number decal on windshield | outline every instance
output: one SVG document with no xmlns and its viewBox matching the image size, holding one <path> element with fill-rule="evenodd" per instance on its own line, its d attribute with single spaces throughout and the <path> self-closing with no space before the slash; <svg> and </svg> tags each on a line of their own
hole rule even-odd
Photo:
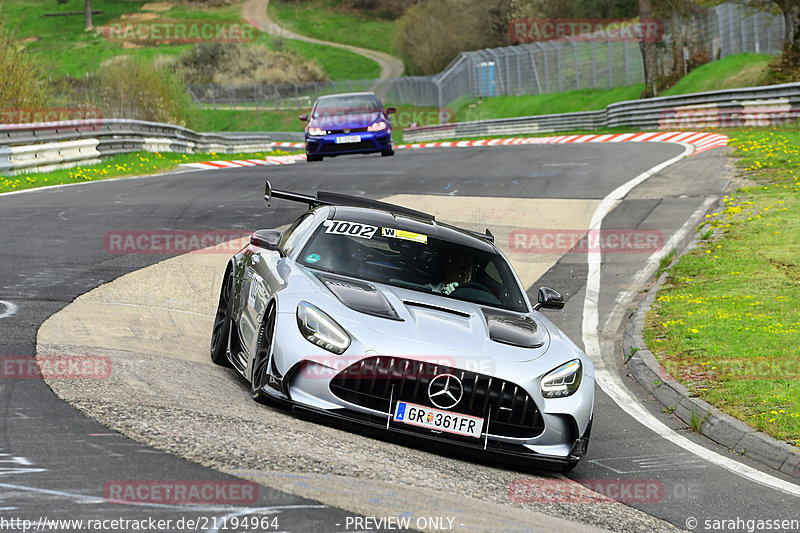
<svg viewBox="0 0 800 533">
<path fill-rule="evenodd" d="M 371 239 L 378 229 L 376 226 L 367 225 L 353 222 L 329 220 L 323 223 L 326 228 L 326 233 L 332 234 L 352 236 L 367 239 Z"/>
</svg>

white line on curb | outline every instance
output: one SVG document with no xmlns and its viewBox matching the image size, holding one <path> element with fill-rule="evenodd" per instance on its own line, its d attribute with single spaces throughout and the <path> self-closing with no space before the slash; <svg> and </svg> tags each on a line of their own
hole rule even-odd
<svg viewBox="0 0 800 533">
<path fill-rule="evenodd" d="M 636 400 L 616 374 L 609 371 L 604 365 L 598 332 L 599 322 L 599 300 L 601 269 L 601 252 L 591 251 L 587 253 L 588 269 L 582 330 L 584 347 L 587 354 L 596 364 L 595 379 L 605 393 L 624 411 L 641 424 L 667 440 L 708 462 L 749 480 L 794 496 L 800 496 L 800 486 L 762 472 L 749 466 L 716 453 L 678 434 L 655 417 Z M 599 230 L 605 217 L 611 210 L 617 201 L 622 199 L 635 187 L 653 175 L 691 154 L 693 149 L 692 145 L 684 144 L 685 148 L 684 152 L 648 170 L 619 187 L 606 196 L 593 214 L 590 230 Z M 640 282 L 648 276 L 647 271 L 661 258 L 656 256 L 666 250 L 666 246 L 649 258 L 645 267 L 636 274 L 635 282 Z M 669 242 L 677 244 L 693 226 L 687 222 Z M 617 298 L 613 314 L 621 313 L 621 309 L 624 303 L 623 299 Z"/>
<path fill-rule="evenodd" d="M 0 300 L 0 305 L 6 308 L 0 315 L 0 319 L 6 318 L 11 316 L 15 314 L 18 309 L 17 305 L 7 301 Z"/>
</svg>

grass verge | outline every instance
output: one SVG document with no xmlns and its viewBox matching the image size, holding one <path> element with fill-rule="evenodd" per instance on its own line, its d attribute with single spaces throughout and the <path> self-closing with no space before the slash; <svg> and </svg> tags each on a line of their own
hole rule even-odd
<svg viewBox="0 0 800 533">
<path fill-rule="evenodd" d="M 272 152 L 237 154 L 200 153 L 196 154 L 161 153 L 140 152 L 113 156 L 95 165 L 80 166 L 44 173 L 33 173 L 9 176 L 5 175 L 0 176 L 0 193 L 36 188 L 45 186 L 96 181 L 113 178 L 154 174 L 169 171 L 184 163 L 201 162 L 211 160 L 262 159 L 267 156 L 284 155 L 297 152 L 288 152 L 277 150 Z"/>
<path fill-rule="evenodd" d="M 336 9 L 340 3 L 335 0 L 310 0 L 300 3 L 281 0 L 271 0 L 268 8 L 269 16 L 283 27 L 303 35 L 327 41 L 341 43 L 384 52 L 396 56 L 391 37 L 394 24 L 392 21 L 361 17 L 355 13 Z"/>
<path fill-rule="evenodd" d="M 463 97 L 452 102 L 449 107 L 455 111 L 456 121 L 481 120 L 586 111 L 601 110 L 610 104 L 618 102 L 639 99 L 643 90 L 643 84 L 609 89 L 583 89 L 560 93 L 514 96 L 503 96 L 474 99 Z M 687 94 L 695 92 L 761 85 L 767 75 L 773 56 L 754 54 L 737 54 L 697 68 L 664 93 L 664 96 Z"/>
<path fill-rule="evenodd" d="M 649 347 L 669 373 L 689 388 L 692 393 L 761 431 L 793 444 L 800 445 L 800 318 L 796 305 L 800 298 L 800 206 L 800 132 L 795 131 L 729 131 L 741 173 L 750 180 L 750 184 L 725 197 L 722 206 L 698 228 L 701 238 L 699 245 L 673 265 L 648 317 L 645 338 Z"/>
<path fill-rule="evenodd" d="M 17 27 L 18 35 L 24 45 L 46 69 L 53 79 L 66 76 L 79 77 L 94 73 L 103 62 L 120 55 L 132 55 L 154 61 L 158 56 L 173 57 L 192 47 L 192 45 L 166 44 L 153 45 L 125 44 L 118 39 L 108 38 L 97 32 L 85 32 L 83 16 L 45 17 L 46 13 L 82 12 L 84 8 L 84 0 L 68 0 L 63 4 L 50 0 L 27 0 L 1 3 L 0 16 L 5 17 L 11 25 Z M 237 3 L 228 6 L 200 8 L 172 2 L 161 2 L 172 6 L 164 11 L 152 11 L 153 3 L 143 0 L 129 0 L 123 3 L 116 0 L 93 0 L 92 8 L 103 12 L 93 16 L 94 27 L 98 28 L 114 23 L 126 25 L 142 23 L 146 29 L 151 16 L 157 16 L 155 20 L 172 21 L 176 20 L 208 22 L 221 21 L 244 21 L 241 17 L 241 5 Z M 260 33 L 255 41 L 272 49 L 286 48 L 306 58 L 316 60 L 331 79 L 338 80 L 377 78 L 380 73 L 380 66 L 373 61 L 348 51 L 317 44 L 282 39 L 278 42 L 268 34 Z"/>
</svg>

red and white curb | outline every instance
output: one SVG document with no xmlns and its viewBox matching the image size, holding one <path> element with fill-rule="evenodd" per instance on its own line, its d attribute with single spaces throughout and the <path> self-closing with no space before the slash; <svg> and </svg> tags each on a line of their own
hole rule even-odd
<svg viewBox="0 0 800 533">
<path fill-rule="evenodd" d="M 397 145 L 395 149 L 413 149 L 459 147 L 480 147 L 543 144 L 570 144 L 612 142 L 610 143 L 631 142 L 661 142 L 682 143 L 692 145 L 694 149 L 692 156 L 715 148 L 727 146 L 729 140 L 727 136 L 721 134 L 701 132 L 646 132 L 640 133 L 567 135 L 544 137 L 529 137 L 494 139 L 484 139 L 468 141 L 453 141 L 429 142 Z M 252 166 L 290 164 L 307 159 L 304 153 L 295 155 L 275 156 L 260 160 L 213 161 L 183 164 L 182 166 L 203 169 L 237 168 Z M 304 143 L 290 142 L 275 142 L 274 147 L 304 148 Z"/>
<path fill-rule="evenodd" d="M 454 141 L 432 142 L 400 145 L 396 148 L 409 148 L 413 149 L 439 147 L 505 146 L 510 145 L 550 144 L 588 143 L 611 142 L 669 142 L 691 144 L 694 148 L 692 156 L 714 148 L 727 146 L 729 140 L 727 136 L 715 133 L 695 132 L 646 132 L 644 133 L 629 133 L 594 135 L 590 134 L 580 135 L 568 135 L 544 137 L 531 137 L 496 139 L 485 139 L 470 141 Z"/>
<path fill-rule="evenodd" d="M 296 154 L 294 155 L 270 156 L 262 160 L 258 159 L 223 161 L 211 161 L 195 163 L 185 163 L 180 166 L 202 169 L 213 169 L 234 168 L 275 165 L 292 164 L 306 159 L 305 154 Z M 302 147 L 303 143 L 298 143 Z"/>
</svg>

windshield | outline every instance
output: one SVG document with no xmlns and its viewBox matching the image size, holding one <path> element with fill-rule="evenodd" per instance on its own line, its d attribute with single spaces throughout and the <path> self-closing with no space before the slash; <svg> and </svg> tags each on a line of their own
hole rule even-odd
<svg viewBox="0 0 800 533">
<path fill-rule="evenodd" d="M 376 98 L 371 95 L 358 95 L 345 97 L 325 98 L 319 100 L 314 111 L 314 118 L 318 118 L 322 116 L 329 116 L 350 114 L 373 113 L 380 113 L 380 107 Z"/>
<path fill-rule="evenodd" d="M 508 263 L 501 255 L 454 243 L 426 235 L 392 228 L 382 228 L 360 223 L 342 220 L 327 220 L 318 228 L 297 259 L 300 264 L 316 269 L 454 299 L 520 312 L 528 311 L 521 291 Z"/>
</svg>

